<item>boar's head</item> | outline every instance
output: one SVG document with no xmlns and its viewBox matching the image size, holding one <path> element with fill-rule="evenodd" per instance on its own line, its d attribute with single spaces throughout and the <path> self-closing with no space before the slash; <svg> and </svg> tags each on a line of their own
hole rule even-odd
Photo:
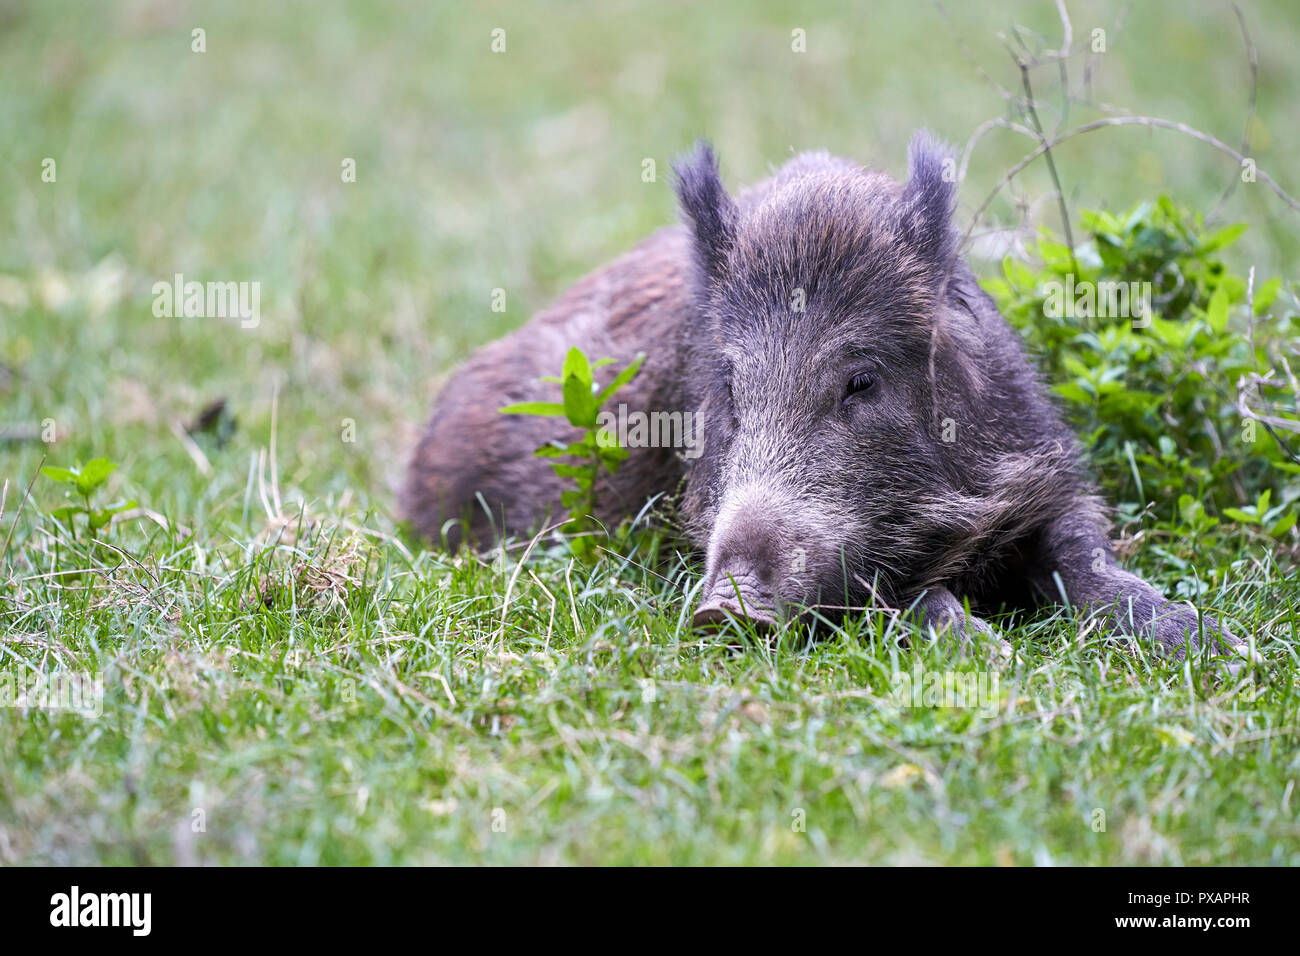
<svg viewBox="0 0 1300 956">
<path fill-rule="evenodd" d="M 688 389 L 702 419 L 703 454 L 691 464 L 684 507 L 690 534 L 707 554 L 696 623 L 708 624 L 733 614 L 766 626 L 793 608 L 856 606 L 897 600 L 933 569 L 945 547 L 940 505 L 960 500 L 965 468 L 954 445 L 945 440 L 946 409 L 969 408 L 983 388 L 977 320 L 969 302 L 974 281 L 957 256 L 952 216 L 955 197 L 945 153 L 922 134 L 911 143 L 907 183 L 819 153 L 796 157 L 763 186 L 732 199 L 723 187 L 711 149 L 703 144 L 676 166 L 678 198 L 696 243 L 695 309 L 688 337 Z"/>
</svg>

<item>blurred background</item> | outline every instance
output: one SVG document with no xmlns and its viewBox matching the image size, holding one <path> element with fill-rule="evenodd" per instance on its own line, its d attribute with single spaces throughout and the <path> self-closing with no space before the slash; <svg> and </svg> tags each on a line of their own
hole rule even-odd
<svg viewBox="0 0 1300 956">
<path fill-rule="evenodd" d="M 519 325 L 576 279 L 675 218 L 668 165 L 699 136 L 714 140 L 729 186 L 753 182 L 798 150 L 824 149 L 901 174 L 909 136 L 922 125 L 961 146 L 986 119 L 1013 115 L 1003 91 L 1018 93 L 1020 77 L 1007 48 L 1018 35 L 1030 50 L 1059 46 L 1062 26 L 1053 2 L 854 3 L 654 2 L 555 3 L 235 2 L 0 0 L 0 427 L 29 429 L 53 418 L 60 433 L 54 465 L 111 453 L 156 508 L 200 518 L 211 502 L 244 491 L 250 451 L 265 444 L 277 392 L 281 483 L 391 512 L 391 484 L 440 379 L 475 346 Z M 1184 122 L 1239 148 L 1247 126 L 1252 74 L 1237 15 L 1229 3 L 1069 3 L 1076 48 L 1092 49 L 1097 28 L 1105 31 L 1105 52 L 1088 58 L 1092 107 L 1085 103 L 1082 54 L 1070 62 L 1074 103 L 1063 117 L 1060 83 L 1051 67 L 1034 72 L 1044 126 L 1072 126 L 1105 115 L 1097 106 Z M 1091 132 L 1060 147 L 1055 156 L 1071 208 L 1122 208 L 1164 192 L 1209 215 L 1239 171 L 1232 159 L 1174 132 L 1128 127 Z M 1293 0 L 1247 0 L 1239 10 L 1259 54 L 1250 155 L 1292 192 L 1299 191 L 1300 17 Z M 1230 258 L 1291 278 L 1297 217 L 1261 183 L 1237 185 L 1216 218 L 1252 224 Z M 180 273 L 193 280 L 260 282 L 261 322 L 250 330 L 231 319 L 155 317 L 151 286 Z M 975 146 L 960 193 L 963 223 L 1032 141 L 996 127 Z M 1032 165 L 990 208 L 994 221 L 1060 224 L 1043 162 Z M 193 466 L 177 431 L 221 398 L 238 425 L 207 471 Z M 2 475 L 23 484 L 48 447 L 36 441 L 4 441 Z M 505 312 L 491 310 L 496 288 L 507 290 Z M 355 422 L 355 442 L 339 441 L 344 420 Z M 355 183 L 340 173 L 354 159 Z"/>
</svg>

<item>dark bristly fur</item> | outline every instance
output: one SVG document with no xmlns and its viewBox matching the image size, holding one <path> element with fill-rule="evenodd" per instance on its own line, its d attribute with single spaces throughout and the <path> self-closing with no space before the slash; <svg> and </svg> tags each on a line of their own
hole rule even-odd
<svg viewBox="0 0 1300 956">
<path fill-rule="evenodd" d="M 498 414 L 505 403 L 558 399 L 558 387 L 537 380 L 558 370 L 570 345 L 624 364 L 640 351 L 649 356 L 641 373 L 620 397 L 632 412 L 683 411 L 699 414 L 705 445 L 694 461 L 669 448 L 634 448 L 618 475 L 597 488 L 602 520 L 616 522 L 653 495 L 685 485 L 682 507 L 689 535 L 707 559 L 696 622 L 707 625 L 734 614 L 763 625 L 802 607 L 880 605 L 912 608 L 934 626 L 983 629 L 962 610 L 1067 602 L 1101 615 L 1113 631 L 1151 637 L 1176 654 L 1198 643 L 1198 615 L 1117 566 L 1107 537 L 1108 525 L 1073 435 L 1049 401 L 1016 336 L 956 252 L 954 185 L 944 176 L 946 152 L 923 133 L 912 142 L 906 183 L 824 154 L 801 154 L 760 185 L 731 198 L 707 143 L 674 167 L 685 227 L 667 228 L 581 282 L 522 329 L 478 352 L 446 385 L 412 461 L 404 494 L 404 508 L 424 535 L 456 545 L 463 517 L 480 545 L 494 542 L 501 533 L 526 534 L 560 513 L 561 483 L 533 449 L 564 432 L 553 420 Z M 1207 616 L 1205 631 L 1238 643 Z"/>
</svg>

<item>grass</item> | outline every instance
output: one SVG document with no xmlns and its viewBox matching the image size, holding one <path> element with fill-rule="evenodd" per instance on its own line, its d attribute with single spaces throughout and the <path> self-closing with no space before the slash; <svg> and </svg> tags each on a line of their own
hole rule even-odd
<svg viewBox="0 0 1300 956">
<path fill-rule="evenodd" d="M 1066 616 L 1036 618 L 1005 629 L 1006 652 L 911 639 L 882 615 L 853 621 L 824 641 L 791 629 L 770 645 L 727 634 L 701 637 L 682 625 L 695 576 L 671 559 L 662 579 L 623 558 L 586 570 L 544 553 L 519 574 L 516 561 L 418 555 L 353 523 L 307 514 L 251 540 L 214 528 L 210 546 L 157 531 L 135 552 L 156 556 L 144 567 L 114 561 L 79 586 L 36 574 L 23 585 L 5 655 L 49 671 L 103 671 L 106 694 L 101 718 L 11 709 L 3 715 L 5 842 L 9 861 L 136 863 L 734 862 L 1029 863 L 1295 863 L 1300 840 L 1294 812 L 1296 586 L 1266 562 L 1210 591 L 1207 604 L 1225 607 L 1262 641 L 1266 664 L 1234 681 L 1212 666 L 1158 664 L 1085 633 Z M 989 708 L 901 706 L 894 675 L 929 672 L 983 675 L 996 692 Z"/>
<path fill-rule="evenodd" d="M 0 707 L 0 863 L 1206 863 L 1300 862 L 1297 695 L 1300 588 L 1293 561 L 1242 529 L 1212 549 L 1145 534 L 1128 560 L 1169 593 L 1192 594 L 1256 642 L 1264 661 L 1233 679 L 1206 662 L 1157 663 L 1058 614 L 997 621 L 1007 648 L 930 643 L 873 614 L 818 641 L 791 629 L 770 645 L 732 633 L 696 635 L 683 624 L 698 571 L 649 530 L 632 556 L 572 567 L 560 549 L 458 558 L 411 548 L 397 532 L 391 487 L 437 382 L 473 347 L 519 324 L 580 275 L 673 217 L 666 163 L 700 133 L 717 141 L 729 183 L 754 180 L 795 148 L 826 148 L 898 171 L 911 129 L 924 124 L 959 142 L 1002 103 L 976 79 L 938 13 L 901 4 L 867 17 L 849 3 L 806 7 L 807 58 L 789 54 L 790 15 L 779 4 L 470 10 L 457 5 L 223 5 L 0 3 L 0 115 L 0 426 L 38 427 L 52 418 L 60 440 L 0 444 L 7 491 L 0 536 L 14 532 L 0 563 L 0 672 L 103 672 L 103 716 Z M 1230 8 L 1208 2 L 1175 17 L 1139 3 L 1097 74 L 1098 98 L 1240 138 L 1247 75 Z M 1059 158 L 1074 203 L 1120 207 L 1162 189 L 1209 210 L 1233 173 L 1230 163 L 1158 134 L 1090 134 Z M 1300 133 L 1283 119 L 1300 86 L 1285 2 L 1247 8 L 1260 54 L 1258 161 L 1283 179 Z M 22 494 L 41 459 L 62 467 L 105 454 L 118 462 L 103 501 L 134 497 L 146 510 L 107 529 L 95 547 L 41 516 L 64 502 L 55 483 L 39 478 L 24 508 Z M 262 323 L 154 317 L 149 287 L 179 271 L 189 278 L 262 282 Z M 1283 275 L 1297 250 L 1292 221 L 1259 189 L 1240 187 L 1225 215 L 1253 223 L 1238 260 Z M 893 684 L 917 669 L 997 676 L 995 708 L 900 707 Z M 1003 83 L 1014 84 L 995 34 L 1013 19 L 1053 31 L 1051 3 L 950 10 L 977 58 Z M 967 213 L 1026 148 L 1009 136 L 978 152 L 961 196 Z M 203 435 L 189 448 L 176 431 L 214 398 L 225 397 L 239 425 L 225 446 Z M 1077 32 L 1115 18 L 1114 5 L 1071 5 Z M 492 57 L 487 33 L 506 26 L 510 52 Z M 207 29 L 208 53 L 189 52 L 191 27 Z M 341 158 L 357 158 L 358 182 L 339 182 Z M 1036 166 L 1022 188 L 1040 196 L 1048 185 Z M 39 181 L 44 156 L 57 158 L 57 183 Z M 642 158 L 658 160 L 658 182 L 641 183 Z M 507 312 L 489 311 L 492 289 L 508 290 Z"/>
</svg>

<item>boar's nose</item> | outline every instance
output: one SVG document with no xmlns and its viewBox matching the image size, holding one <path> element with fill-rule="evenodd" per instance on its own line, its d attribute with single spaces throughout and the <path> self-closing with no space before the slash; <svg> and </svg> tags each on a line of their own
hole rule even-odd
<svg viewBox="0 0 1300 956">
<path fill-rule="evenodd" d="M 750 487 L 730 492 L 721 506 L 708 547 L 707 573 L 701 591 L 702 596 L 693 618 L 694 626 L 702 628 L 717 627 L 732 619 L 748 623 L 763 632 L 774 630 L 777 623 L 778 571 L 784 551 L 781 543 L 788 537 L 779 521 L 781 509 L 772 501 L 772 496 Z"/>
<path fill-rule="evenodd" d="M 742 569 L 721 570 L 711 576 L 704 589 L 705 596 L 695 611 L 692 624 L 698 629 L 713 629 L 722 627 L 731 619 L 751 625 L 762 634 L 775 629 L 777 624 L 773 609 L 774 603 L 757 575 Z"/>
<path fill-rule="evenodd" d="M 752 625 L 758 633 L 768 633 L 776 628 L 776 621 L 767 613 L 746 603 L 743 609 L 738 602 L 723 600 L 700 605 L 693 614 L 692 622 L 694 627 L 701 630 L 719 629 L 731 620 Z"/>
</svg>

